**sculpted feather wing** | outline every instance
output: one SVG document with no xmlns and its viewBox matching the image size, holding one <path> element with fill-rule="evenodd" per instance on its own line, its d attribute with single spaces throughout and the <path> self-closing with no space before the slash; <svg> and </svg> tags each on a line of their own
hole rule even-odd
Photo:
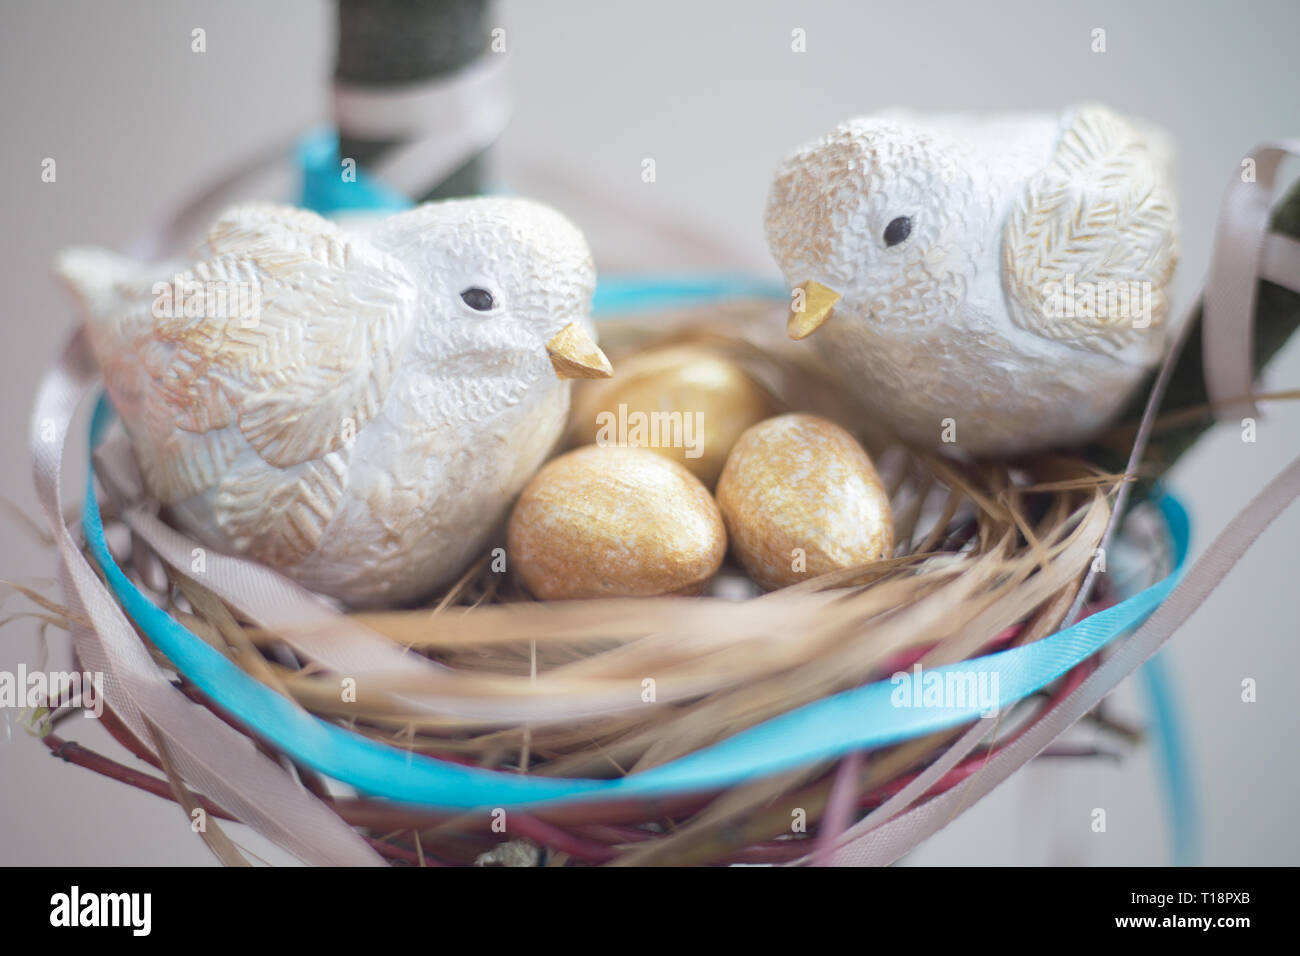
<svg viewBox="0 0 1300 956">
<path fill-rule="evenodd" d="M 207 238 L 212 257 L 196 266 L 197 271 L 216 277 L 253 280 L 257 291 L 258 313 L 254 321 L 227 321 L 218 328 L 195 329 L 183 343 L 231 401 L 240 432 L 266 461 L 281 468 L 319 458 L 339 448 L 376 415 L 398 366 L 403 340 L 414 315 L 415 288 L 401 264 L 387 254 L 353 238 L 315 214 L 295 209 L 258 204 L 233 208 L 212 227 Z"/>
<path fill-rule="evenodd" d="M 1008 218 L 1003 237 L 1004 281 L 1013 317 L 1019 325 L 1038 334 L 1101 351 L 1116 351 L 1148 342 L 1156 352 L 1163 341 L 1163 325 L 1168 309 L 1167 290 L 1177 258 L 1175 204 L 1166 154 L 1125 119 L 1101 106 L 1079 108 L 1067 123 L 1050 164 L 1028 182 Z"/>
<path fill-rule="evenodd" d="M 401 263 L 312 213 L 268 204 L 233 206 L 210 230 L 197 262 L 179 265 L 157 282 L 157 272 L 101 250 L 71 250 L 59 258 L 58 270 L 83 302 L 91 341 L 112 399 L 131 435 L 142 471 L 152 492 L 169 505 L 210 491 L 205 508 L 238 550 L 277 566 L 310 554 L 335 511 L 346 481 L 347 443 L 377 414 L 397 370 L 405 335 L 414 320 L 415 289 Z"/>
<path fill-rule="evenodd" d="M 155 492 L 170 502 L 208 488 L 246 441 L 265 462 L 280 469 L 312 461 L 338 449 L 376 415 L 396 371 L 403 339 L 414 314 L 415 289 L 399 262 L 310 212 L 267 204 L 232 207 L 211 228 L 199 260 L 156 283 L 133 264 L 104 252 L 74 249 L 60 258 L 59 269 L 89 311 L 92 343 L 114 401 L 130 427 Z M 170 300 L 159 302 L 159 285 Z"/>
</svg>

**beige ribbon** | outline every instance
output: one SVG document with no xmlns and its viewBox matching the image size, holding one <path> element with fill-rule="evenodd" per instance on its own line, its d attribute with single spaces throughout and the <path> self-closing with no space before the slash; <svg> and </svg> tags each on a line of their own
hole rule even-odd
<svg viewBox="0 0 1300 956">
<path fill-rule="evenodd" d="M 888 817 L 899 809 L 885 804 L 842 835 L 832 863 L 847 866 L 873 866 L 890 864 L 951 822 L 959 814 L 977 802 L 1079 720 L 1154 653 L 1208 597 L 1254 541 L 1300 493 L 1300 461 L 1299 457 L 1250 502 L 1193 566 L 1176 589 L 1143 626 L 1073 692 L 1021 736 L 991 758 L 987 765 L 963 783 L 893 820 Z M 988 730 L 977 724 L 965 737 L 983 736 Z M 914 789 L 913 799 L 939 778 L 932 775 L 926 786 Z"/>
<path fill-rule="evenodd" d="M 179 692 L 155 663 L 122 610 L 81 553 L 64 521 L 60 485 L 65 445 L 73 415 L 96 376 L 83 331 L 75 333 L 57 365 L 42 379 L 33 414 L 30 443 L 37 496 L 55 538 L 64 593 L 74 615 L 89 621 L 90 626 L 76 625 L 72 630 L 74 645 L 85 669 L 103 674 L 105 699 L 142 743 L 153 739 L 150 724 L 162 735 L 179 774 L 190 784 L 270 840 L 307 863 L 322 865 L 383 865 L 383 859 L 321 801 L 255 748 L 252 741 Z"/>
<path fill-rule="evenodd" d="M 506 54 L 485 53 L 464 68 L 452 74 L 401 85 L 369 87 L 337 82 L 334 86 L 334 116 L 341 135 L 374 141 L 401 140 L 367 168 L 372 175 L 410 197 L 420 197 L 498 139 L 507 126 L 511 111 Z"/>
<path fill-rule="evenodd" d="M 1254 379 L 1253 365 L 1254 313 L 1260 277 L 1292 289 L 1300 274 L 1300 244 L 1288 236 L 1269 233 L 1270 203 L 1278 166 L 1287 155 L 1300 156 L 1300 140 L 1284 140 L 1257 148 L 1243 162 L 1243 170 L 1226 191 L 1220 211 L 1204 298 L 1202 343 L 1207 391 L 1220 423 L 1259 415 L 1251 396 Z M 1253 167 L 1254 177 L 1246 179 L 1247 162 Z"/>
</svg>

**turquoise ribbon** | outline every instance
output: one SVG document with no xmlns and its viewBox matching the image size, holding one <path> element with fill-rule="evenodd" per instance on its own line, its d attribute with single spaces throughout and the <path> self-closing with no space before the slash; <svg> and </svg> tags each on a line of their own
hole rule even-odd
<svg viewBox="0 0 1300 956">
<path fill-rule="evenodd" d="M 789 291 L 780 283 L 739 274 L 690 274 L 679 276 L 611 276 L 598 278 L 592 305 L 592 316 L 603 317 L 703 305 L 720 301 L 750 298 L 789 301 Z"/>
<path fill-rule="evenodd" d="M 82 522 L 90 550 L 126 613 L 185 677 L 234 719 L 299 762 L 374 797 L 450 810 L 521 808 L 560 802 L 660 797 L 723 788 L 859 750 L 884 746 L 973 721 L 985 706 L 974 700 L 963 706 L 897 706 L 898 685 L 886 680 L 834 695 L 758 724 L 721 742 L 655 768 L 613 780 L 550 778 L 470 767 L 389 747 L 316 717 L 252 677 L 157 606 L 126 577 L 108 550 L 91 474 L 87 478 Z M 999 709 L 1038 691 L 1144 620 L 1173 589 L 1187 556 L 1189 517 L 1176 499 L 1165 494 L 1159 500 L 1175 554 L 1175 570 L 1168 577 L 1125 600 L 1035 643 L 926 672 L 937 675 L 997 682 Z M 102 395 L 91 422 L 92 448 L 114 412 Z"/>
<path fill-rule="evenodd" d="M 1145 707 L 1155 746 L 1154 754 L 1169 807 L 1167 822 L 1170 838 L 1174 866 L 1193 866 L 1199 863 L 1200 841 L 1199 809 L 1193 784 L 1193 772 L 1180 719 L 1176 693 L 1167 668 L 1167 655 L 1161 651 L 1146 661 L 1140 671 L 1145 693 Z"/>
<path fill-rule="evenodd" d="M 374 178 L 358 166 L 353 170 L 355 177 L 344 178 L 337 131 L 333 127 L 323 126 L 309 132 L 298 144 L 296 157 L 301 177 L 300 206 L 326 216 L 343 211 L 364 210 L 394 212 L 410 208 L 414 205 L 409 197 Z"/>
</svg>

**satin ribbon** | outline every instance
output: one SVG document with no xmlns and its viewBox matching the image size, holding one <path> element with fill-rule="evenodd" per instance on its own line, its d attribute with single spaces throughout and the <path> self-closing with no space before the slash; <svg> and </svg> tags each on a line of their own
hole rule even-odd
<svg viewBox="0 0 1300 956">
<path fill-rule="evenodd" d="M 320 127 L 307 133 L 298 141 L 295 151 L 301 177 L 298 205 L 326 216 L 352 210 L 368 212 L 398 212 L 412 207 L 413 203 L 406 194 L 374 177 L 365 169 L 358 167 L 355 171 L 355 179 L 346 182 L 341 175 L 338 132 L 332 127 Z"/>
<path fill-rule="evenodd" d="M 1150 657 L 1199 607 L 1264 530 L 1300 493 L 1300 459 L 1296 459 L 1237 515 L 1188 572 L 1183 581 L 1147 622 L 1077 689 L 1023 735 L 991 758 L 988 764 L 964 783 L 892 820 L 896 807 L 882 806 L 844 834 L 832 861 L 837 865 L 858 866 L 888 865 L 947 825 L 956 815 L 972 806 L 1074 724 Z"/>
<path fill-rule="evenodd" d="M 1248 182 L 1240 173 L 1226 191 L 1221 207 L 1204 298 L 1202 342 L 1207 393 L 1220 423 L 1259 415 L 1251 396 L 1254 379 L 1254 313 L 1260 277 L 1292 289 L 1300 275 L 1300 244 L 1287 236 L 1269 233 L 1270 203 L 1278 167 L 1286 156 L 1300 156 L 1300 140 L 1290 139 L 1260 146 L 1246 158 L 1254 164 L 1254 178 Z"/>
<path fill-rule="evenodd" d="M 1169 675 L 1165 655 L 1155 652 L 1138 670 L 1143 685 L 1145 708 L 1149 715 L 1148 724 L 1153 743 L 1153 752 L 1169 812 L 1167 826 L 1171 847 L 1171 861 L 1174 866 L 1189 866 L 1197 864 L 1201 839 L 1198 816 L 1198 794 L 1184 735 L 1178 731 L 1182 725 L 1173 679 Z"/>
<path fill-rule="evenodd" d="M 773 301 L 788 302 L 790 294 L 784 284 L 740 275 L 704 275 L 671 276 L 598 276 L 592 304 L 592 314 L 596 317 L 633 314 L 704 305 L 717 301 L 741 299 L 765 299 Z"/>
<path fill-rule="evenodd" d="M 371 87 L 336 82 L 333 89 L 334 115 L 341 134 L 375 142 L 400 141 L 369 166 L 370 175 L 406 196 L 422 196 L 499 138 L 506 128 L 512 108 L 507 81 L 507 57 L 503 54 L 485 53 L 460 71 L 414 83 Z"/>
<path fill-rule="evenodd" d="M 191 702 L 173 687 L 81 553 L 64 521 L 60 485 L 66 438 L 75 410 L 96 376 L 82 330 L 75 333 L 58 364 L 41 381 L 33 413 L 30 444 L 37 495 L 56 544 L 64 593 L 73 617 L 87 620 L 90 626 L 74 624 L 72 636 L 83 669 L 104 674 L 103 691 L 107 703 L 142 743 L 153 740 L 150 724 L 161 734 L 179 772 L 186 781 L 263 835 L 306 862 L 323 865 L 382 865 L 384 860 L 324 804 L 212 712 Z M 87 484 L 93 499 L 93 477 Z"/>
</svg>

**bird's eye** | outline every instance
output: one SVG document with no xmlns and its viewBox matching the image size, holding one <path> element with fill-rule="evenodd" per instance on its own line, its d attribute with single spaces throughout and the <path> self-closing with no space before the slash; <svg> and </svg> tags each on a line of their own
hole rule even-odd
<svg viewBox="0 0 1300 956">
<path fill-rule="evenodd" d="M 465 304 L 476 311 L 485 312 L 491 311 L 495 307 L 496 303 L 492 293 L 485 289 L 478 287 L 473 287 L 465 290 L 461 293 L 461 297 Z"/>
<path fill-rule="evenodd" d="M 910 217 L 901 216 L 894 219 L 887 225 L 883 236 L 886 246 L 892 247 L 906 240 L 910 234 L 912 225 Z"/>
</svg>

